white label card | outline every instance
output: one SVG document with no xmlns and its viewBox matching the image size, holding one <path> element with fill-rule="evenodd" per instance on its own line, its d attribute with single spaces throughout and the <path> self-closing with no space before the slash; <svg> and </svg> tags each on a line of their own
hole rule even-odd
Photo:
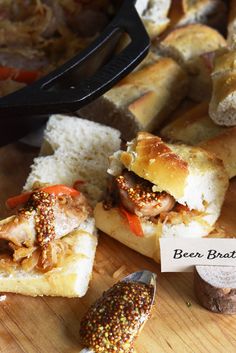
<svg viewBox="0 0 236 353">
<path fill-rule="evenodd" d="M 160 238 L 161 262 L 161 272 L 191 272 L 196 265 L 204 265 L 227 266 L 236 266 L 236 239 L 202 238 L 195 239 L 183 238 Z"/>
</svg>

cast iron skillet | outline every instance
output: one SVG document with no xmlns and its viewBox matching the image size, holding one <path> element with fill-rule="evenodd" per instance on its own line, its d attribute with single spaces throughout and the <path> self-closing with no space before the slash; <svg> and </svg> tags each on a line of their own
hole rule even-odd
<svg viewBox="0 0 236 353">
<path fill-rule="evenodd" d="M 47 119 L 50 114 L 57 113 L 72 113 L 107 91 L 117 82 L 131 71 L 140 63 L 147 53 L 149 48 L 149 38 L 140 19 L 135 7 L 136 0 L 124 0 L 121 5 L 115 17 L 100 36 L 85 50 L 51 73 L 27 87 L 19 90 L 0 99 L 0 146 L 4 145 L 24 136 L 29 132 L 40 127 Z M 120 37 L 125 32 L 130 36 L 130 43 L 120 53 L 112 55 Z"/>
</svg>

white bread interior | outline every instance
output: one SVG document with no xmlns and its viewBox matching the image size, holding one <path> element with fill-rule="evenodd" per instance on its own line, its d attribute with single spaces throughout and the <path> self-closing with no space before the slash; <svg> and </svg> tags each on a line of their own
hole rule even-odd
<svg viewBox="0 0 236 353">
<path fill-rule="evenodd" d="M 137 10 L 143 21 L 150 38 L 154 38 L 156 36 L 160 34 L 165 30 L 169 23 L 169 20 L 167 16 L 171 4 L 171 0 L 137 0 L 136 5 L 135 5 Z"/>
<path fill-rule="evenodd" d="M 68 255 L 59 266 L 45 273 L 36 272 L 36 271 L 27 272 L 18 268 L 14 270 L 9 274 L 2 270 L 0 270 L 0 288 L 1 292 L 11 292 L 25 295 L 36 296 L 44 296 L 82 297 L 87 291 L 92 271 L 97 242 L 97 237 L 95 228 L 94 219 L 90 217 L 76 230 L 63 238 L 63 242 L 69 242 L 73 247 L 73 255 Z"/>
<path fill-rule="evenodd" d="M 211 68 L 209 67 L 208 58 L 205 57 L 204 54 L 215 51 L 222 47 L 226 46 L 226 42 L 222 35 L 214 29 L 201 24 L 193 24 L 175 29 L 168 34 L 160 44 L 159 49 L 162 55 L 169 56 L 176 60 L 188 73 L 190 77 L 190 86 L 188 96 L 194 100 L 199 101 L 210 98 L 212 87 L 210 75 L 211 73 Z"/>
<path fill-rule="evenodd" d="M 60 115 L 52 115 L 47 124 L 44 135 L 44 140 L 41 150 L 41 156 L 34 159 L 31 172 L 24 186 L 24 190 L 30 190 L 35 180 L 44 183 L 72 185 L 78 179 L 84 181 L 80 186 L 80 190 L 86 195 L 92 204 L 95 203 L 101 199 L 106 188 L 108 161 L 108 156 L 121 147 L 120 134 L 118 130 L 96 123 L 75 117 L 71 117 Z"/>
<path fill-rule="evenodd" d="M 158 57 L 156 61 L 142 67 L 137 71 L 133 72 L 126 77 L 114 87 L 100 98 L 80 109 L 79 114 L 85 118 L 90 120 L 94 120 L 117 128 L 122 132 L 122 136 L 126 141 L 132 138 L 141 130 L 152 131 L 160 126 L 160 125 L 178 105 L 187 94 L 188 84 L 188 77 L 184 70 L 171 58 L 164 58 Z"/>
</svg>

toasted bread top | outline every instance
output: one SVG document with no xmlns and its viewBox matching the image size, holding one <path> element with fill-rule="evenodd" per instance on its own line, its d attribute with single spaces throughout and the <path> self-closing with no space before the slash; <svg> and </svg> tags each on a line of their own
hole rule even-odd
<svg viewBox="0 0 236 353">
<path fill-rule="evenodd" d="M 214 51 L 226 45 L 226 41 L 220 33 L 212 28 L 205 25 L 199 24 L 191 24 L 186 26 L 178 28 L 169 33 L 165 39 L 161 43 L 161 50 L 173 50 L 177 52 L 176 55 L 179 55 L 182 60 L 186 61 L 198 56 L 204 53 Z"/>
</svg>

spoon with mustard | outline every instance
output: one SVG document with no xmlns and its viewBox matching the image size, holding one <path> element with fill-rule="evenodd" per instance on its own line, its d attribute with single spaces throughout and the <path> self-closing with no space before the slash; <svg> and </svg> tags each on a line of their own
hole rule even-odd
<svg viewBox="0 0 236 353">
<path fill-rule="evenodd" d="M 87 348 L 83 349 L 80 353 L 132 353 L 134 350 L 134 342 L 145 323 L 150 316 L 151 309 L 153 305 L 156 291 L 156 274 L 146 270 L 135 272 L 124 278 L 104 293 L 90 308 L 81 321 L 80 333 L 81 341 Z"/>
</svg>

